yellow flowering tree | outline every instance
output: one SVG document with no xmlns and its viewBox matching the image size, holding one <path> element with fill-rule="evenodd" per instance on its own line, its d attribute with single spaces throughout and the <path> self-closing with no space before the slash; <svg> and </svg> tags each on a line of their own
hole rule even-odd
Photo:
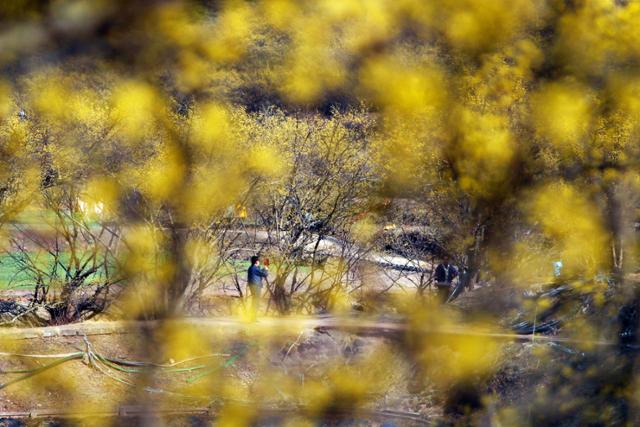
<svg viewBox="0 0 640 427">
<path fill-rule="evenodd" d="M 602 320 L 623 306 L 627 321 L 637 304 L 632 273 L 637 269 L 636 206 L 638 198 L 639 30 L 640 5 L 637 1 L 417 0 L 99 1 L 61 0 L 53 2 L 7 1 L 0 5 L 0 223 L 6 231 L 31 210 L 46 210 L 45 199 L 56 191 L 102 207 L 101 224 L 113 223 L 118 232 L 117 265 L 126 282 L 116 304 L 131 318 L 151 317 L 162 320 L 177 317 L 227 269 L 237 271 L 228 232 L 238 227 L 260 226 L 282 239 L 268 242 L 278 261 L 274 297 L 282 313 L 291 305 L 345 307 L 343 280 L 351 267 L 344 253 L 322 264 L 313 257 L 305 287 L 298 287 L 304 249 L 333 233 L 362 247 L 371 242 L 384 208 L 356 227 L 349 221 L 379 197 L 406 197 L 421 205 L 441 244 L 469 269 L 472 277 L 481 270 L 501 289 L 563 283 L 582 304 L 568 323 L 568 334 L 579 340 L 614 339 Z M 489 404 L 481 396 L 485 380 L 492 375 L 502 348 L 491 326 L 470 337 L 454 329 L 463 320 L 412 295 L 409 300 L 391 298 L 390 306 L 407 320 L 400 342 L 414 376 L 451 393 L 440 401 L 451 413 L 464 414 Z M 246 426 L 258 418 L 258 408 L 246 412 L 237 402 L 252 396 L 274 403 L 273 396 L 308 407 L 308 419 L 366 407 L 370 389 L 382 390 L 390 386 L 379 381 L 379 366 L 396 362 L 397 354 L 383 346 L 369 357 L 328 367 L 307 382 L 273 371 L 262 353 L 246 359 L 262 376 L 253 382 L 237 377 L 225 383 L 215 369 L 195 394 L 229 400 L 219 422 Z M 534 423 L 549 424 L 580 413 L 575 423 L 631 422 L 627 405 L 637 405 L 633 361 L 625 356 L 599 359 L 605 367 L 623 366 L 612 379 L 598 378 L 601 412 L 578 410 L 590 406 L 588 396 L 534 417 Z M 143 349 L 158 349 L 152 367 L 171 349 L 202 350 L 195 331 L 162 322 L 141 340 Z M 560 368 L 550 396 L 537 396 L 543 402 L 562 400 L 571 394 L 562 382 L 571 376 Z M 509 410 L 486 413 L 498 423 L 514 424 L 532 421 Z M 155 388 L 153 375 L 143 375 L 139 392 Z M 245 206 L 255 224 L 228 211 Z M 250 336 L 264 348 L 278 336 Z M 625 351 L 636 345 L 634 325 L 631 334 Z M 553 275 L 553 261 L 562 263 L 560 274 Z M 96 366 L 109 365 L 94 354 Z M 500 323 L 494 310 L 491 324 Z M 538 305 L 532 309 L 536 326 Z"/>
</svg>

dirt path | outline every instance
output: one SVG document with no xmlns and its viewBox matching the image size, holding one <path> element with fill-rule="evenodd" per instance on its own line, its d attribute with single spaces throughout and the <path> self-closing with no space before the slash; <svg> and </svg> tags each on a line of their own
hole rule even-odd
<svg viewBox="0 0 640 427">
<path fill-rule="evenodd" d="M 338 318 L 290 318 L 262 319 L 258 324 L 250 324 L 231 318 L 176 320 L 161 326 L 171 328 L 189 325 L 198 335 L 196 352 L 220 354 L 220 358 L 208 360 L 207 365 L 220 365 L 243 345 L 248 345 L 248 353 L 214 374 L 196 382 L 189 382 L 201 372 L 170 373 L 158 370 L 154 374 L 153 391 L 145 395 L 158 405 L 164 415 L 191 419 L 197 417 L 210 422 L 196 425 L 208 425 L 222 407 L 219 402 L 211 406 L 220 384 L 230 381 L 248 386 L 263 374 L 268 376 L 271 369 L 283 369 L 295 379 L 304 371 L 308 382 L 316 374 L 320 379 L 338 363 L 344 363 L 345 357 L 358 357 L 390 344 L 386 339 L 378 337 L 359 337 L 348 331 L 331 331 L 330 335 L 317 329 L 337 327 Z M 59 419 L 87 417 L 109 419 L 118 418 L 118 425 L 132 425 L 119 420 L 135 420 L 146 409 L 141 406 L 139 390 L 132 386 L 116 381 L 83 358 L 65 363 L 33 377 L 0 390 L 0 417 L 44 419 Z M 14 354 L 59 355 L 85 349 L 85 336 L 97 351 L 106 357 L 113 357 L 131 361 L 150 361 L 149 348 L 141 343 L 141 334 L 151 326 L 160 326 L 157 322 L 87 322 L 79 324 L 56 327 L 0 330 L 0 370 L 5 372 L 39 366 L 50 361 L 22 359 Z M 422 397 L 406 391 L 407 377 L 398 376 L 388 393 L 397 393 L 396 399 L 378 401 L 376 396 L 364 406 L 346 414 L 347 419 L 374 420 L 378 422 L 357 425 L 379 425 L 384 422 L 394 420 L 394 425 L 430 425 L 429 419 L 437 409 Z M 294 397 L 285 402 L 274 393 L 261 403 L 260 416 L 270 419 L 286 419 L 298 411 Z M 182 360 L 178 346 L 157 349 L 161 361 Z M 275 341 L 258 345 L 253 337 L 265 333 L 278 335 Z M 134 374 L 111 372 L 133 382 L 141 379 Z M 377 325 L 392 329 L 399 322 L 379 321 Z M 356 320 L 341 319 L 341 326 L 354 326 Z M 0 376 L 0 382 L 13 378 L 14 374 Z M 377 322 L 367 321 L 361 324 L 371 328 Z M 403 368 L 398 372 L 412 372 Z"/>
<path fill-rule="evenodd" d="M 20 340 L 43 339 L 61 337 L 79 337 L 88 336 L 139 334 L 158 326 L 171 327 L 187 327 L 205 332 L 216 330 L 228 332 L 272 333 L 279 331 L 285 334 L 295 334 L 307 330 L 339 330 L 357 335 L 374 336 L 389 336 L 403 334 L 408 331 L 438 335 L 481 336 L 491 339 L 518 342 L 530 342 L 585 343 L 585 341 L 557 336 L 535 335 L 525 335 L 484 329 L 472 328 L 465 326 L 441 328 L 426 325 L 418 329 L 409 325 L 402 318 L 388 319 L 323 316 L 315 317 L 308 316 L 304 317 L 265 317 L 254 323 L 248 322 L 232 317 L 200 318 L 185 318 L 161 322 L 157 321 L 93 321 L 69 325 L 35 328 L 0 328 L 0 340 Z M 589 341 L 589 344 L 601 346 L 612 346 L 617 344 L 613 342 L 601 341 Z"/>
</svg>

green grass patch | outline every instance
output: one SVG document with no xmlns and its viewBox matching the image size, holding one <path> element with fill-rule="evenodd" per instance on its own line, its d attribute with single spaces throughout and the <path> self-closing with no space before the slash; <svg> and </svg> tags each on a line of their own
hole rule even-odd
<svg viewBox="0 0 640 427">
<path fill-rule="evenodd" d="M 35 278 L 32 272 L 24 270 L 21 263 L 16 260 L 15 256 L 5 253 L 0 253 L 0 290 L 5 289 L 16 289 L 29 290 L 35 288 Z M 49 274 L 53 273 L 54 259 L 49 253 L 43 251 L 39 252 L 30 252 L 28 255 L 39 269 Z M 85 281 L 87 283 L 95 282 L 104 279 L 104 271 L 100 267 L 96 272 L 90 275 Z M 63 282 L 65 277 L 65 272 L 63 268 L 58 266 L 57 273 L 58 281 Z M 59 260 L 66 266 L 70 258 L 70 253 L 62 253 Z M 45 283 L 49 279 L 45 277 Z"/>
</svg>

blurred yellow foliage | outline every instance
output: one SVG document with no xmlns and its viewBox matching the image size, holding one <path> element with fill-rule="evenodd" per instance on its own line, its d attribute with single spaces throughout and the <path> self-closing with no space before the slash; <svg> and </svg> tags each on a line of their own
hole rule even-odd
<svg viewBox="0 0 640 427">
<path fill-rule="evenodd" d="M 216 153 L 221 151 L 226 152 L 234 147 L 233 135 L 231 133 L 230 114 L 224 106 L 219 104 L 208 104 L 201 107 L 201 111 L 193 118 L 192 131 L 192 141 L 196 144 L 207 154 Z"/>
<path fill-rule="evenodd" d="M 404 65 L 401 57 L 390 56 L 372 59 L 364 68 L 361 80 L 365 90 L 370 91 L 374 100 L 387 109 L 390 114 L 399 116 L 409 120 L 412 116 L 427 121 L 436 119 L 445 105 L 447 94 L 446 81 L 441 70 L 431 64 L 408 66 Z"/>
<path fill-rule="evenodd" d="M 602 220 L 593 205 L 579 189 L 567 183 L 558 182 L 543 187 L 535 193 L 527 212 L 533 222 L 539 224 L 542 231 L 557 248 L 559 257 L 564 265 L 563 269 L 569 277 L 580 276 L 589 278 L 594 276 L 603 269 L 607 267 L 608 237 L 603 227 Z"/>
<path fill-rule="evenodd" d="M 125 81 L 118 85 L 112 96 L 111 102 L 113 106 L 112 119 L 124 136 L 133 142 L 145 136 L 151 136 L 158 118 L 163 112 L 163 106 L 161 100 L 153 87 L 143 82 L 137 81 Z"/>
<path fill-rule="evenodd" d="M 6 83 L 0 80 L 0 120 L 2 120 L 11 112 L 12 108 L 12 103 L 11 96 L 12 92 L 11 87 Z"/>
<path fill-rule="evenodd" d="M 460 173 L 460 185 L 466 191 L 478 197 L 489 196 L 498 192 L 503 192 L 510 179 L 516 150 L 514 138 L 504 117 L 488 114 L 481 115 L 469 110 L 465 110 L 460 113 L 459 120 L 459 129 L 460 135 L 458 139 L 459 149 L 457 166 Z"/>
<path fill-rule="evenodd" d="M 561 152 L 581 157 L 585 155 L 584 143 L 592 126 L 594 105 L 596 100 L 590 90 L 573 81 L 551 83 L 546 85 L 537 93 L 533 96 L 532 117 L 533 123 L 538 133 L 557 147 Z"/>
<path fill-rule="evenodd" d="M 27 206 L 41 214 L 44 196 L 69 191 L 75 197 L 57 213 L 76 221 L 74 209 L 94 211 L 87 233 L 104 224 L 122 239 L 113 262 L 127 280 L 113 284 L 126 317 L 159 316 L 157 358 L 186 358 L 209 351 L 200 330 L 162 323 L 166 316 L 179 314 L 189 297 L 219 299 L 248 294 L 244 280 L 247 256 L 262 250 L 274 260 L 262 312 L 329 312 L 339 319 L 372 293 L 373 312 L 400 312 L 409 328 L 399 339 L 405 355 L 388 343 L 353 357 L 340 356 L 297 377 L 281 368 L 309 325 L 291 318 L 281 330 L 267 322 L 248 325 L 235 341 L 256 344 L 245 358 L 235 355 L 249 377 L 214 370 L 197 384 L 180 383 L 180 391 L 224 403 L 218 424 L 242 427 L 258 421 L 258 401 L 307 405 L 309 410 L 289 420 L 289 425 L 309 425 L 307 418 L 357 409 L 379 401 L 392 386 L 390 370 L 400 379 L 414 374 L 442 391 L 493 376 L 504 348 L 496 338 L 498 319 L 488 322 L 460 317 L 414 287 L 387 286 L 388 276 L 370 280 L 360 271 L 380 266 L 380 253 L 390 248 L 423 262 L 429 256 L 447 253 L 482 277 L 489 291 L 563 281 L 597 308 L 607 306 L 610 276 L 624 282 L 637 263 L 636 219 L 640 179 L 637 172 L 640 107 L 640 2 L 604 0 L 563 1 L 495 0 L 307 0 L 118 2 L 62 0 L 41 7 L 37 2 L 6 2 L 0 8 L 0 225 L 11 224 Z M 3 246 L 21 244 L 27 257 L 38 240 L 57 242 L 50 221 L 35 233 L 1 234 Z M 19 391 L 20 398 L 49 381 L 71 396 L 80 383 L 48 373 Z M 578 338 L 599 339 L 600 329 L 581 312 L 566 324 Z M 394 238 L 408 225 L 422 238 L 415 253 L 383 240 Z M 248 302 L 236 297 L 223 307 L 230 316 L 249 320 Z M 36 255 L 24 267 L 43 285 L 43 257 Z M 47 281 L 56 290 L 80 285 L 61 274 Z M 523 308 L 536 312 L 554 308 L 549 298 Z M 405 272 L 404 279 L 428 280 L 426 271 Z M 98 295 L 102 275 L 82 290 Z M 495 418 L 517 423 L 510 410 L 499 410 Z M 554 261 L 563 261 L 562 272 L 553 275 Z M 399 289 L 409 297 L 385 296 Z M 275 363 L 266 353 L 286 356 Z M 417 206 L 379 202 L 383 198 Z M 534 357 L 549 357 L 536 347 Z M 403 370 L 415 361 L 415 372 Z"/>
</svg>

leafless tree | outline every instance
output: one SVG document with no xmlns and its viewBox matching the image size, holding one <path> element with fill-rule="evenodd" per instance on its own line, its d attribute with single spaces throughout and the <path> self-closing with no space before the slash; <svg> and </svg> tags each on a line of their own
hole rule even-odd
<svg viewBox="0 0 640 427">
<path fill-rule="evenodd" d="M 352 245 L 348 245 L 350 230 L 356 215 L 366 209 L 368 192 L 374 184 L 374 176 L 369 160 L 368 139 L 362 134 L 363 130 L 349 122 L 348 116 L 329 121 L 308 117 L 300 119 L 300 128 L 286 144 L 286 151 L 290 157 L 290 169 L 285 178 L 276 185 L 263 188 L 263 196 L 254 206 L 258 224 L 268 231 L 268 251 L 272 253 L 275 261 L 275 277 L 272 284 L 272 299 L 279 313 L 292 310 L 292 297 L 304 290 L 298 308 L 325 307 L 339 283 L 343 283 L 362 252 Z M 324 266 L 329 258 L 333 258 L 331 273 Z"/>
<path fill-rule="evenodd" d="M 42 191 L 43 208 L 42 213 L 44 222 L 35 228 L 14 224 L 14 231 L 8 245 L 3 251 L 17 267 L 12 281 L 20 279 L 25 284 L 34 287 L 30 305 L 44 307 L 50 314 L 52 324 L 88 319 L 104 311 L 113 300 L 113 296 L 123 279 L 117 264 L 120 234 L 116 226 L 98 218 L 90 219 L 81 208 L 78 194 L 68 188 L 54 187 Z"/>
</svg>

